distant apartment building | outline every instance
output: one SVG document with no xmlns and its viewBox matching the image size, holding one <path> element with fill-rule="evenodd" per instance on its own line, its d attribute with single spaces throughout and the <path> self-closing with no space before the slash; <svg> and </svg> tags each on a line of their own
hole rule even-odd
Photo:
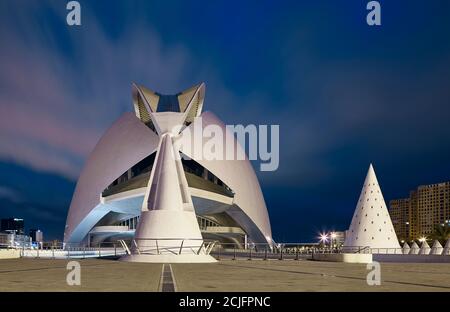
<svg viewBox="0 0 450 312">
<path fill-rule="evenodd" d="M 37 242 L 42 243 L 43 241 L 43 232 L 41 230 L 37 229 L 31 229 L 29 233 L 30 238 L 31 236 L 32 242 Z"/>
<path fill-rule="evenodd" d="M 5 219 L 1 219 L 0 222 L 0 232 L 7 233 L 16 234 L 20 234 L 20 235 L 24 234 L 24 220 L 19 218 L 7 218 Z"/>
<path fill-rule="evenodd" d="M 442 183 L 420 186 L 415 190 L 411 191 L 409 198 L 390 200 L 390 215 L 399 240 L 412 241 L 432 234 L 436 225 L 441 224 L 450 223 L 450 182 L 444 182 Z"/>
</svg>

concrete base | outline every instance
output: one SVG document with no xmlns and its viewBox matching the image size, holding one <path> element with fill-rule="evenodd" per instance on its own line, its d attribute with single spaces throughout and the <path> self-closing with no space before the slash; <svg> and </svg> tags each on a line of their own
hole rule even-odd
<svg viewBox="0 0 450 312">
<path fill-rule="evenodd" d="M 178 255 L 173 255 L 167 254 L 159 255 L 131 254 L 133 255 L 127 255 L 123 256 L 118 260 L 122 261 L 131 262 L 156 263 L 213 263 L 218 261 L 215 258 L 209 255 L 184 254 Z"/>
<path fill-rule="evenodd" d="M 436 255 L 421 255 L 407 254 L 403 255 L 397 254 L 399 255 L 389 254 L 374 254 L 373 257 L 375 261 L 384 262 L 410 263 L 450 263 L 450 256 Z"/>
<path fill-rule="evenodd" d="M 313 260 L 320 261 L 338 262 L 351 263 L 364 263 L 362 264 L 372 263 L 373 259 L 372 258 L 372 254 L 358 254 L 352 253 L 330 254 L 321 254 L 315 253 L 312 258 Z"/>
<path fill-rule="evenodd" d="M 20 258 L 20 250 L 14 249 L 0 249 L 0 259 L 13 259 Z"/>
</svg>

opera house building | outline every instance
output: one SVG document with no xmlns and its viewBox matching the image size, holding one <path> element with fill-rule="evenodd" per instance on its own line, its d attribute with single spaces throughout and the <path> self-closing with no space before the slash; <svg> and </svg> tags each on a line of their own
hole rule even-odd
<svg viewBox="0 0 450 312">
<path fill-rule="evenodd" d="M 128 261 L 161 262 L 167 261 L 190 262 L 210 262 L 215 261 L 208 253 L 209 242 L 214 241 L 235 243 L 241 246 L 252 243 L 273 244 L 269 218 L 262 192 L 255 173 L 249 159 L 211 160 L 196 156 L 196 150 L 206 143 L 204 138 L 196 142 L 191 135 L 185 135 L 200 122 L 203 128 L 209 125 L 216 125 L 226 132 L 226 126 L 211 112 L 202 112 L 205 95 L 205 86 L 203 83 L 175 95 L 163 95 L 141 86 L 133 85 L 132 97 L 135 113 L 125 112 L 103 135 L 88 158 L 77 182 L 66 221 L 64 241 L 67 246 L 95 246 L 108 242 L 126 241 L 131 253 L 123 259 Z M 233 136 L 233 145 L 239 150 L 244 150 Z"/>
</svg>

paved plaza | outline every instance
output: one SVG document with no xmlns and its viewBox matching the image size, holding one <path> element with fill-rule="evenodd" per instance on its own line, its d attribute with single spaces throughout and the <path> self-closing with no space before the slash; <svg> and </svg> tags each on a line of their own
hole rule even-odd
<svg viewBox="0 0 450 312">
<path fill-rule="evenodd" d="M 225 260 L 211 264 L 174 264 L 170 266 L 177 291 L 216 291 L 220 292 L 237 291 L 429 291 L 450 291 L 450 264 L 421 264 L 381 263 L 381 286 L 368 286 L 366 280 L 368 272 L 366 265 L 325 262 L 285 260 L 271 260 L 267 261 L 259 260 L 248 261 L 244 260 Z M 22 259 L 0 260 L 0 291 L 160 291 L 162 264 L 129 263 L 103 259 L 79 260 L 81 267 L 81 286 L 68 286 L 66 282 L 68 260 Z"/>
</svg>

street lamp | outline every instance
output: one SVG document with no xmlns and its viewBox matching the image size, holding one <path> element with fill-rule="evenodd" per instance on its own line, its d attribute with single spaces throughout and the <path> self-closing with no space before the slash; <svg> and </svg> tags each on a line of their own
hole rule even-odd
<svg viewBox="0 0 450 312">
<path fill-rule="evenodd" d="M 328 241 L 328 235 L 325 233 L 321 233 L 319 237 L 321 242 L 324 244 L 324 247 Z"/>
</svg>

